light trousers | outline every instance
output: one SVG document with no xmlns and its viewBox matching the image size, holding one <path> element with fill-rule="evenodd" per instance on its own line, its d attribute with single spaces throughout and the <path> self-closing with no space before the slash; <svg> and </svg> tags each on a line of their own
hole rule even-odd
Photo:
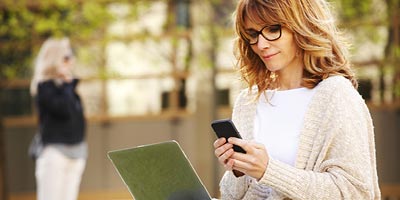
<svg viewBox="0 0 400 200">
<path fill-rule="evenodd" d="M 46 146 L 41 154 L 36 161 L 36 171 L 35 171 L 37 187 L 37 200 L 77 200 L 77 196 L 78 197 L 81 179 L 86 163 L 86 159 L 83 158 L 75 159 L 70 158 L 61 153 L 58 149 L 50 146 Z"/>
</svg>

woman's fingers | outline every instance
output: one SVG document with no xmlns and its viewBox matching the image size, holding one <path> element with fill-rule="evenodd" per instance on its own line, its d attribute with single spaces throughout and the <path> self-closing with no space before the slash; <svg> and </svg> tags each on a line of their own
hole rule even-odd
<svg viewBox="0 0 400 200">
<path fill-rule="evenodd" d="M 232 155 L 234 153 L 233 149 L 228 149 L 227 151 L 220 156 L 218 158 L 219 162 L 223 164 L 226 164 L 228 160 Z"/>
<path fill-rule="evenodd" d="M 215 150 L 214 153 L 218 160 L 227 170 L 231 170 L 233 162 L 232 164 L 232 162 L 228 164 L 228 162 L 229 158 L 233 155 L 234 151 L 233 149 L 233 145 L 229 143 L 226 143 L 226 139 L 224 138 L 219 138 L 214 142 L 214 146 Z"/>
<path fill-rule="evenodd" d="M 218 140 L 214 142 L 214 146 L 215 150 L 214 152 L 216 157 L 220 157 L 223 154 L 228 150 L 233 148 L 233 145 L 229 143 L 223 143 L 219 141 L 224 141 L 222 140 Z"/>
<path fill-rule="evenodd" d="M 245 153 L 251 153 L 253 147 L 251 146 L 250 141 L 247 141 L 239 138 L 231 137 L 229 138 L 228 139 L 228 143 L 229 143 L 239 146 L 244 150 L 247 152 Z"/>
<path fill-rule="evenodd" d="M 222 137 L 223 138 L 217 138 L 219 139 L 215 140 L 213 144 L 214 148 L 217 148 L 221 146 L 226 143 L 226 139 Z"/>
<path fill-rule="evenodd" d="M 265 149 L 265 146 L 263 144 L 252 141 L 247 141 L 239 138 L 231 137 L 229 138 L 228 139 L 228 143 L 229 143 L 240 146 L 241 147 L 248 153 L 250 152 L 248 151 L 253 151 L 253 149 Z"/>
<path fill-rule="evenodd" d="M 229 160 L 232 160 L 232 169 L 240 171 L 259 180 L 263 175 L 268 165 L 269 157 L 266 150 L 264 145 L 255 142 L 242 140 L 235 138 L 228 138 L 228 142 L 240 146 L 247 152 L 246 154 L 234 152 L 230 157 Z"/>
<path fill-rule="evenodd" d="M 234 160 L 230 159 L 226 159 L 228 160 L 225 160 L 224 166 L 225 170 L 229 170 L 229 171 L 233 170 L 233 168 Z"/>
<path fill-rule="evenodd" d="M 236 170 L 242 172 L 259 180 L 263 175 L 266 169 L 268 162 L 269 158 L 266 150 L 264 145 L 251 141 L 247 141 L 242 139 L 236 138 L 229 138 L 227 143 L 225 138 L 219 138 L 213 144 L 215 149 L 214 153 L 218 160 L 224 167 L 227 170 Z M 234 152 L 233 145 L 237 145 L 243 148 L 246 152 L 246 154 Z"/>
</svg>

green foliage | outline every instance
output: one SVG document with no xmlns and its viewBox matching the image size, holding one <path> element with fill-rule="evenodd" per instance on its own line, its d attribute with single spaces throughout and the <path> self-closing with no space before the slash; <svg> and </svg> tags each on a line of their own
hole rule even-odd
<svg viewBox="0 0 400 200">
<path fill-rule="evenodd" d="M 352 21 L 357 20 L 361 20 L 369 16 L 370 16 L 373 6 L 373 0 L 337 0 L 335 1 L 341 4 L 341 9 L 339 15 L 341 17 L 342 21 L 346 21 L 350 20 Z"/>
<path fill-rule="evenodd" d="M 57 37 L 66 36 L 76 41 L 84 41 L 88 42 L 99 39 L 104 33 L 103 29 L 112 19 L 107 9 L 107 4 L 100 1 L 82 1 L 56 0 L 26 1 L 21 0 L 16 2 L 6 1 L 0 3 L 0 79 L 25 78 L 30 78 L 32 62 L 34 55 L 44 40 L 51 36 Z"/>
<path fill-rule="evenodd" d="M 396 82 L 394 88 L 394 92 L 396 97 L 399 97 L 400 95 L 400 82 Z"/>
</svg>

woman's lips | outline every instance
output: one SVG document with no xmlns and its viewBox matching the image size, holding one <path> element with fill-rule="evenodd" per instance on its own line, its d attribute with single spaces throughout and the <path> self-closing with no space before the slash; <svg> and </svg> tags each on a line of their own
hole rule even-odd
<svg viewBox="0 0 400 200">
<path fill-rule="evenodd" d="M 278 54 L 279 53 L 272 53 L 274 54 L 270 54 L 263 56 L 262 56 L 264 60 L 268 60 L 272 58 L 274 56 Z"/>
</svg>

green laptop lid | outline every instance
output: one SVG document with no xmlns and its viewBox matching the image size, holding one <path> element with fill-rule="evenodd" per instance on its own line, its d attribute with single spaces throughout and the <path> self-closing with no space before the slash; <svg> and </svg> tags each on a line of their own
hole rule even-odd
<svg viewBox="0 0 400 200">
<path fill-rule="evenodd" d="M 108 152 L 108 156 L 135 200 L 209 200 L 211 199 L 207 191 L 184 153 L 176 141 L 161 142 L 163 143 L 152 144 L 126 149 L 112 151 Z"/>
</svg>

